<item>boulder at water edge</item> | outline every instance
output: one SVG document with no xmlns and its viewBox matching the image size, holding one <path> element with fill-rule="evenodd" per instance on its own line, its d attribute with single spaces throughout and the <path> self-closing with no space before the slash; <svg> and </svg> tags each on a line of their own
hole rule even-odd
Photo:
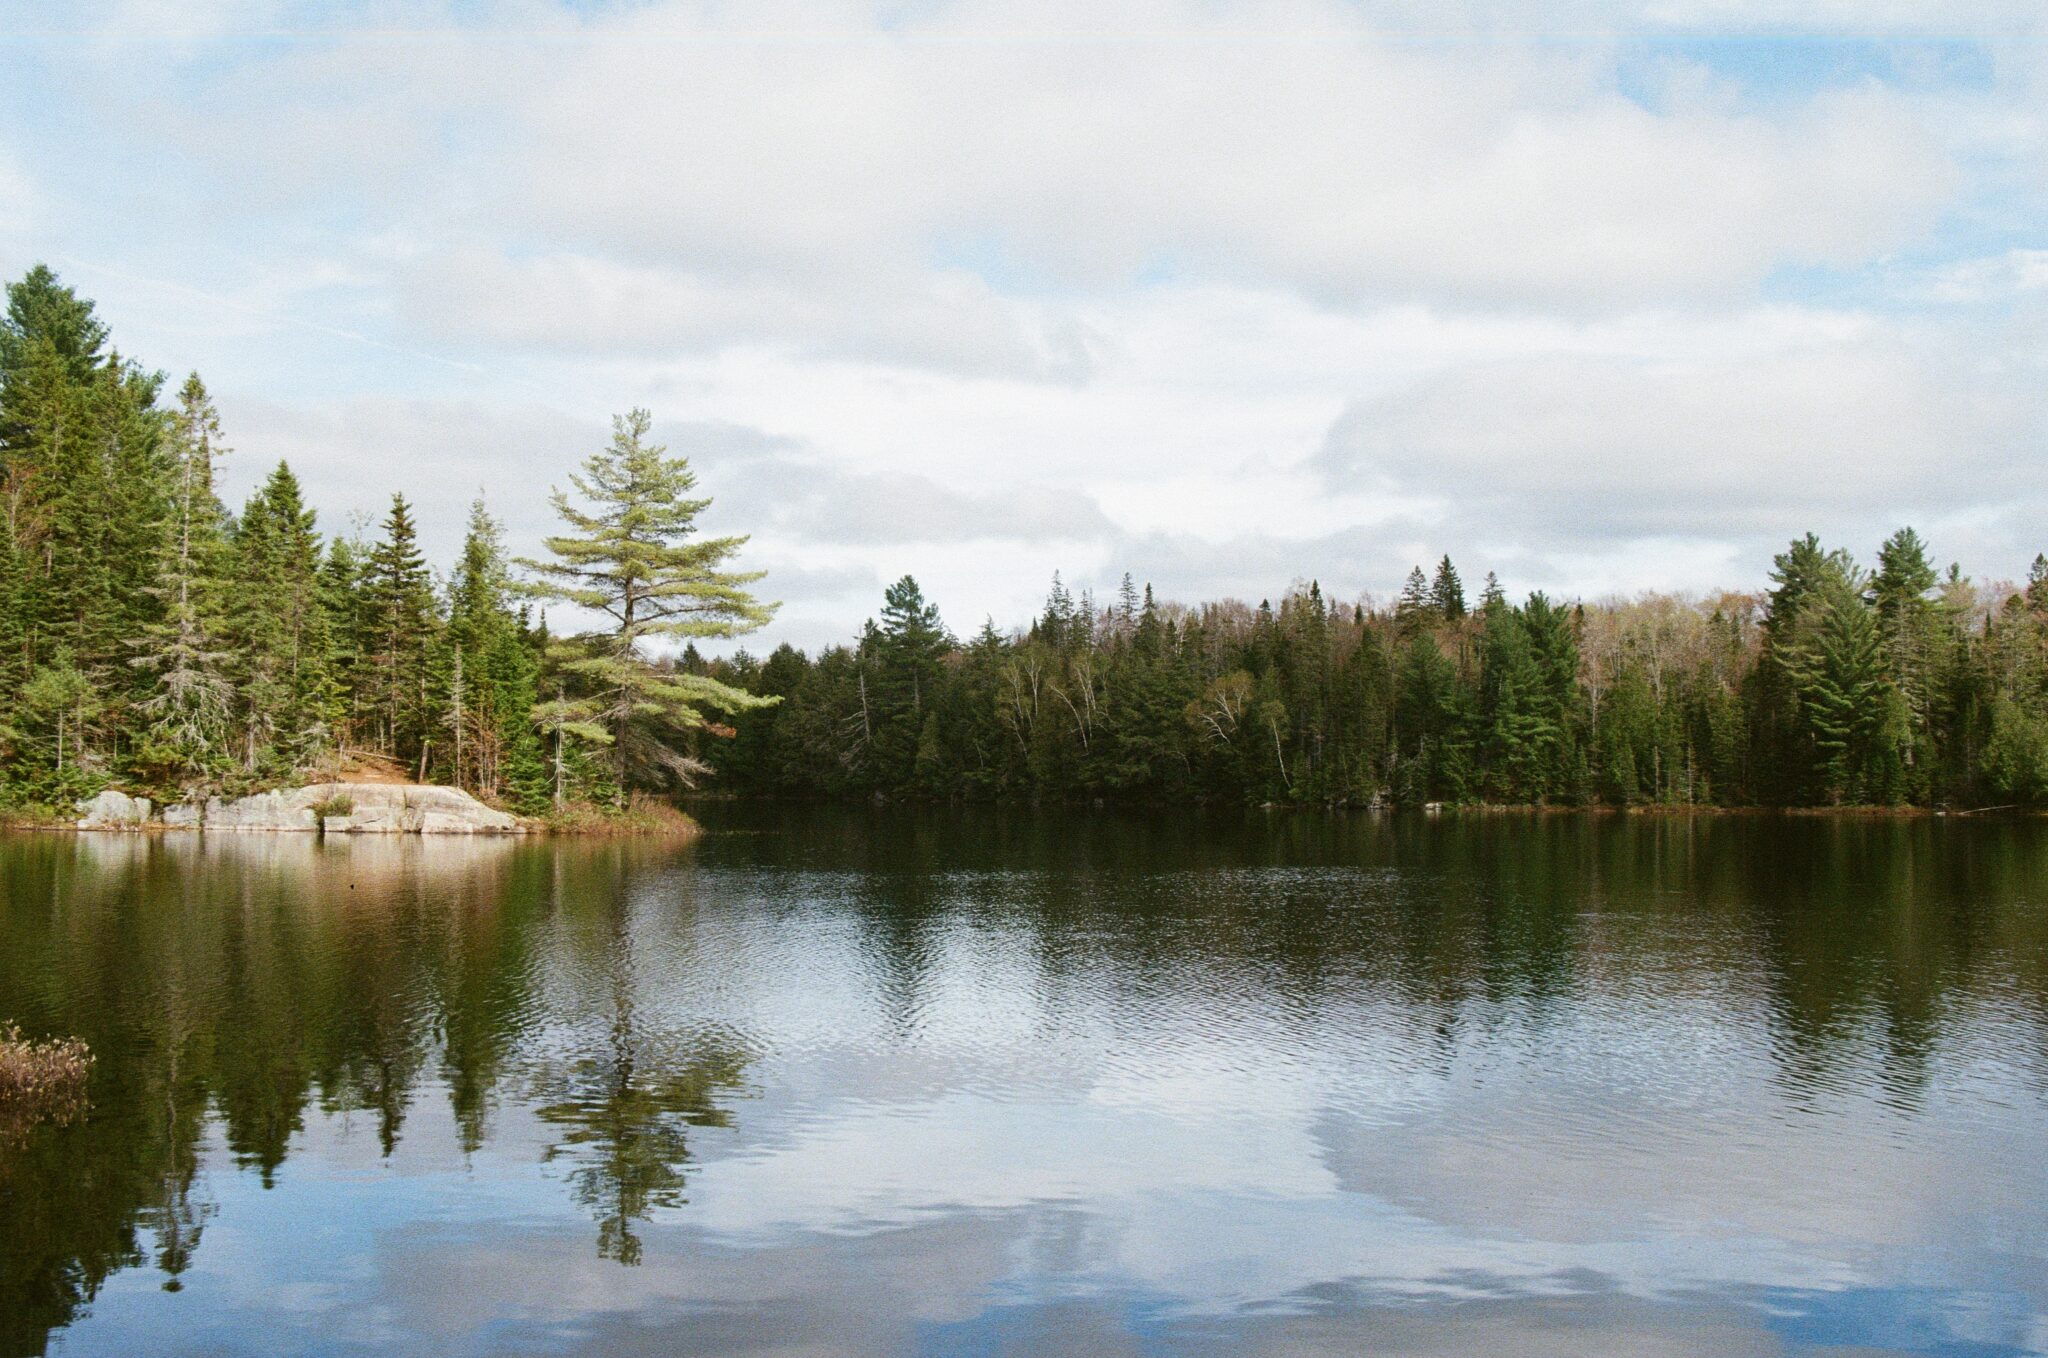
<svg viewBox="0 0 2048 1358">
<path fill-rule="evenodd" d="M 89 801 L 78 804 L 82 815 L 76 825 L 81 829 L 110 829 L 139 827 L 149 820 L 152 807 L 150 798 L 136 797 L 109 789 L 101 792 Z"/>
</svg>

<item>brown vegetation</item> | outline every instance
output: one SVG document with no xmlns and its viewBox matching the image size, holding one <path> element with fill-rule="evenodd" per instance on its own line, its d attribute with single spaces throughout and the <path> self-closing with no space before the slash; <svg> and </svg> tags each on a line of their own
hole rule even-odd
<svg viewBox="0 0 2048 1358">
<path fill-rule="evenodd" d="M 81 1114 L 86 1106 L 86 1082 L 93 1059 L 85 1042 L 74 1038 L 59 1038 L 40 1042 L 24 1039 L 17 1025 L 0 1029 L 0 1145 L 24 1135 L 29 1128 L 41 1122 L 67 1123 Z"/>
<path fill-rule="evenodd" d="M 548 834 L 599 836 L 625 836 L 658 835 L 676 837 L 692 837 L 703 832 L 697 822 L 667 802 L 636 793 L 623 810 L 575 800 L 529 823 Z"/>
</svg>

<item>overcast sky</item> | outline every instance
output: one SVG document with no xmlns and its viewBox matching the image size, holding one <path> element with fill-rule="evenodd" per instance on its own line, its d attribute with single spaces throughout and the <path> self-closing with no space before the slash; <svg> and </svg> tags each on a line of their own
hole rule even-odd
<svg viewBox="0 0 2048 1358">
<path fill-rule="evenodd" d="M 1026 620 L 1055 571 L 1105 593 L 1125 569 L 1176 599 L 1271 596 L 1310 576 L 1339 598 L 1393 591 L 1411 564 L 1450 552 L 1467 577 L 1588 597 L 1639 587 L 1755 586 L 1783 541 L 1810 528 L 1864 556 L 1903 522 L 1979 577 L 2016 577 L 2048 542 L 2048 32 L 2040 0 L 1358 0 L 1344 4 L 1155 0 L 297 5 L 235 0 L 76 5 L 0 0 L 0 266 L 10 279 L 40 259 L 97 302 L 123 348 L 153 367 L 205 376 L 228 424 L 232 499 L 287 457 L 333 531 L 407 493 L 444 562 L 479 487 L 523 551 L 547 528 L 546 488 L 606 438 L 610 413 L 644 404 L 714 498 L 713 527 L 754 535 L 744 557 L 786 607 L 766 638 L 813 646 L 850 635 L 894 577 L 915 573 L 958 631 Z"/>
</svg>

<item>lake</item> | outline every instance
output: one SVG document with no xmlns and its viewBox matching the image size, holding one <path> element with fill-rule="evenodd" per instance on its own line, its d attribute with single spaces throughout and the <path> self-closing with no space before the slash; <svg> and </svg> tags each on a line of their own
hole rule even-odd
<svg viewBox="0 0 2048 1358">
<path fill-rule="evenodd" d="M 23 835 L 0 838 L 0 1021 L 87 1038 L 97 1055 L 90 1119 L 0 1148 L 0 1354 L 208 1354 L 2037 1354 L 2048 1353 L 2048 823 L 1950 820 L 964 812 L 710 806 L 697 843 Z"/>
</svg>

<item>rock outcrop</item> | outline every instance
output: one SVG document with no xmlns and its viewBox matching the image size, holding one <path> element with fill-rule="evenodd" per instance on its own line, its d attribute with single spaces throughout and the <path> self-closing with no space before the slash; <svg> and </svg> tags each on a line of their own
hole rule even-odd
<svg viewBox="0 0 2048 1358">
<path fill-rule="evenodd" d="M 101 792 L 88 802 L 80 803 L 81 816 L 76 825 L 81 829 L 137 829 L 149 821 L 152 808 L 151 799 L 133 796 L 109 789 Z"/>
<path fill-rule="evenodd" d="M 377 784 L 327 784 L 299 790 L 331 808 L 323 826 L 327 833 L 407 833 L 440 834 L 521 833 L 524 828 L 515 816 L 490 808 L 463 790 L 446 786 L 412 786 Z"/>
<path fill-rule="evenodd" d="M 153 823 L 168 829 L 389 834 L 518 834 L 527 828 L 514 816 L 491 808 L 463 790 L 445 786 L 325 783 L 231 799 L 211 798 L 202 806 L 186 802 L 165 807 L 160 821 L 152 822 L 150 800 L 108 790 L 81 806 L 80 829 L 140 828 Z"/>
<path fill-rule="evenodd" d="M 309 789 L 292 789 L 257 794 L 233 800 L 210 798 L 205 805 L 202 828 L 209 830 L 243 830 L 313 832 L 320 830 L 320 819 L 313 807 L 317 798 L 309 799 L 302 796 Z"/>
</svg>

